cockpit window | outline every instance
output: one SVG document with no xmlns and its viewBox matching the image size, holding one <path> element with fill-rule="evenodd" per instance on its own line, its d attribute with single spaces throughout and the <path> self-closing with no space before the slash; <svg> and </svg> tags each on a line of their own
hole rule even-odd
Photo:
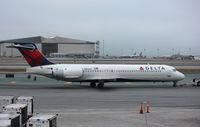
<svg viewBox="0 0 200 127">
<path fill-rule="evenodd" d="M 174 72 L 176 72 L 176 69 L 173 69 Z"/>
</svg>

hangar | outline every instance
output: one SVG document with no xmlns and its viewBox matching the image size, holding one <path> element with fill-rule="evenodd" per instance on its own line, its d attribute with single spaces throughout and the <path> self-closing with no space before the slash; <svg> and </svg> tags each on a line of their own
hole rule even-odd
<svg viewBox="0 0 200 127">
<path fill-rule="evenodd" d="M 49 38 L 41 36 L 38 36 L 34 37 L 23 38 L 8 40 L 0 41 L 0 56 L 7 57 L 21 57 L 21 55 L 18 50 L 14 49 L 6 49 L 6 46 L 8 46 L 12 45 L 13 42 L 26 43 L 35 43 L 39 50 L 42 51 L 45 56 L 52 57 L 85 57 L 89 58 L 94 57 L 99 57 L 99 41 L 93 42 L 81 40 L 74 39 L 56 36 L 57 37 L 49 37 Z"/>
</svg>

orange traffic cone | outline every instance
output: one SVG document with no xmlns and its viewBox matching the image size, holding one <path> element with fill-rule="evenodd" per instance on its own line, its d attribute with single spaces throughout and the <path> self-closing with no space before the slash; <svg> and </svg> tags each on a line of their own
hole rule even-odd
<svg viewBox="0 0 200 127">
<path fill-rule="evenodd" d="M 145 113 L 143 111 L 143 103 L 141 103 L 140 110 L 139 114 L 140 113 L 141 114 Z"/>
<path fill-rule="evenodd" d="M 150 113 L 150 105 L 148 101 L 147 103 L 147 109 L 146 113 Z"/>
</svg>

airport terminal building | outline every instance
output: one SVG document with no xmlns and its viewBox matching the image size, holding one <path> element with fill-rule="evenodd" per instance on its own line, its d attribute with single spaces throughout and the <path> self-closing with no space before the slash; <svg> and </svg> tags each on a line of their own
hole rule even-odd
<svg viewBox="0 0 200 127">
<path fill-rule="evenodd" d="M 95 42 L 86 41 L 82 40 L 72 39 L 71 38 L 57 37 L 59 36 L 47 38 L 42 36 L 35 36 L 37 37 L 32 37 L 16 39 L 0 41 L 0 56 L 3 57 L 21 57 L 21 55 L 17 49 L 10 48 L 6 48 L 6 46 L 9 46 L 13 44 L 13 42 L 26 43 L 32 43 L 36 44 L 37 48 L 46 56 L 51 57 L 75 57 L 79 57 L 88 58 L 99 57 L 99 41 Z"/>
</svg>

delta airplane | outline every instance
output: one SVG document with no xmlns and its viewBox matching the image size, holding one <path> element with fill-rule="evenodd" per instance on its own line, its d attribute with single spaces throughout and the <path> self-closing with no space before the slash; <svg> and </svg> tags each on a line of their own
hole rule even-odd
<svg viewBox="0 0 200 127">
<path fill-rule="evenodd" d="M 33 74 L 36 74 L 59 80 L 74 82 L 88 82 L 90 83 L 90 87 L 95 87 L 102 88 L 104 87 L 104 83 L 111 82 L 173 82 L 173 86 L 176 87 L 177 82 L 185 78 L 184 74 L 183 74 L 175 69 L 174 67 L 166 65 L 139 65 L 141 64 L 136 65 L 132 65 L 106 64 L 56 64 L 51 62 L 47 60 L 44 56 L 37 48 L 35 44 L 31 43 L 15 43 L 11 46 L 8 46 L 8 48 L 16 48 L 19 50 L 26 60 L 31 67 L 26 69 L 26 72 Z"/>
</svg>

